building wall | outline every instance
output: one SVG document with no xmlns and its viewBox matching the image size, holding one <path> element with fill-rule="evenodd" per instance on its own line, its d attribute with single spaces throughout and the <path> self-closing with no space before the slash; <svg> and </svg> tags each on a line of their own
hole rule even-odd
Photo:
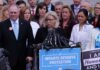
<svg viewBox="0 0 100 70">
<path fill-rule="evenodd" d="M 54 3 L 57 1 L 61 1 L 65 4 L 70 5 L 73 3 L 73 0 L 52 0 L 53 4 Z M 91 3 L 92 6 L 94 6 L 96 2 L 100 2 L 100 0 L 83 0 L 81 1 L 86 1 L 90 3 Z M 39 2 L 42 1 L 44 0 L 39 0 Z"/>
<path fill-rule="evenodd" d="M 56 1 L 61 1 L 65 4 L 70 5 L 73 3 L 73 0 L 52 0 L 53 5 Z M 83 0 L 81 1 L 86 1 L 90 3 L 91 3 L 92 6 L 94 6 L 96 2 L 100 2 L 100 0 Z M 36 0 L 39 2 L 44 1 L 42 0 Z M 23 0 L 26 2 L 27 4 L 27 0 Z M 17 1 L 18 0 L 16 0 L 16 1 Z"/>
</svg>

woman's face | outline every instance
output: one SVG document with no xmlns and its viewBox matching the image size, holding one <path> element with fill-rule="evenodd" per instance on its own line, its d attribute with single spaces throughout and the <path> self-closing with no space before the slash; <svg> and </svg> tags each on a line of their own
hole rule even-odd
<svg viewBox="0 0 100 70">
<path fill-rule="evenodd" d="M 45 20 L 48 27 L 49 28 L 55 28 L 56 20 L 54 17 L 55 16 L 49 15 L 45 18 L 47 19 Z"/>
<path fill-rule="evenodd" d="M 96 16 L 100 15 L 100 4 L 96 4 L 95 9 L 94 7 L 94 11 L 96 15 Z"/>
<path fill-rule="evenodd" d="M 83 12 L 79 12 L 77 17 L 80 24 L 82 23 L 83 25 L 85 23 L 87 19 Z"/>
<path fill-rule="evenodd" d="M 7 18 L 9 18 L 9 13 L 7 9 L 5 12 L 4 10 L 4 16 Z"/>
<path fill-rule="evenodd" d="M 46 13 L 46 6 L 42 7 L 44 8 L 39 8 L 39 13 L 40 17 L 44 17 L 44 16 Z"/>
<path fill-rule="evenodd" d="M 68 8 L 63 8 L 62 13 L 62 17 L 64 20 L 69 19 L 71 15 Z"/>
<path fill-rule="evenodd" d="M 29 20 L 31 16 L 31 14 L 29 9 L 26 9 L 24 13 L 24 19 L 28 21 L 29 21 Z"/>
</svg>

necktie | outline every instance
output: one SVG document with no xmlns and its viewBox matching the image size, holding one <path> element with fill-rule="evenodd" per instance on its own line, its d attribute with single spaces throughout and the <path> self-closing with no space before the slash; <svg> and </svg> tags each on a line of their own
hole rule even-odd
<svg viewBox="0 0 100 70">
<path fill-rule="evenodd" d="M 18 39 L 18 25 L 15 21 L 13 24 L 14 25 L 13 28 L 16 39 Z"/>
<path fill-rule="evenodd" d="M 32 9 L 32 14 L 34 17 L 34 9 Z"/>
</svg>

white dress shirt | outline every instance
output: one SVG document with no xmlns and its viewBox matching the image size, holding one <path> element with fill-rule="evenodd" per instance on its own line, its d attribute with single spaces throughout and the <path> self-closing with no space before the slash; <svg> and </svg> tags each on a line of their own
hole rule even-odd
<svg viewBox="0 0 100 70">
<path fill-rule="evenodd" d="M 38 28 L 40 28 L 39 24 L 33 21 L 30 21 L 30 26 L 31 24 L 32 31 L 34 38 L 35 38 Z"/>
<path fill-rule="evenodd" d="M 11 21 L 12 28 L 14 33 L 16 37 L 16 39 L 18 39 L 19 29 L 19 19 L 18 19 L 14 21 L 13 20 L 9 20 Z M 17 32 L 15 33 L 14 29 L 15 31 L 14 27 L 15 29 L 15 27 L 16 25 Z M 17 33 L 17 35 L 15 34 Z"/>
<path fill-rule="evenodd" d="M 52 11 L 51 8 L 51 3 L 47 6 L 48 10 L 48 11 Z"/>
<path fill-rule="evenodd" d="M 80 9 L 80 5 L 76 6 L 74 4 L 74 12 L 76 16 L 77 14 Z"/>
</svg>

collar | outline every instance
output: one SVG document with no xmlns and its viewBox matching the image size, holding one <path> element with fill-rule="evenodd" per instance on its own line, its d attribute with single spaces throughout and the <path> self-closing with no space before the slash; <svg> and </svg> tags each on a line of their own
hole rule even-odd
<svg viewBox="0 0 100 70">
<path fill-rule="evenodd" d="M 74 8 L 76 8 L 80 9 L 80 5 L 76 6 L 74 4 Z"/>
<path fill-rule="evenodd" d="M 30 7 L 30 10 L 34 10 L 32 9 L 36 10 L 37 6 L 34 6 L 34 8 Z"/>
<path fill-rule="evenodd" d="M 18 19 L 14 21 L 10 19 L 10 20 L 13 25 L 13 22 L 19 23 L 19 17 Z"/>
<path fill-rule="evenodd" d="M 51 4 L 52 3 L 48 4 L 48 8 L 51 8 Z"/>
<path fill-rule="evenodd" d="M 48 11 L 51 11 L 51 4 L 52 6 L 51 2 L 47 7 L 48 7 Z"/>
</svg>

